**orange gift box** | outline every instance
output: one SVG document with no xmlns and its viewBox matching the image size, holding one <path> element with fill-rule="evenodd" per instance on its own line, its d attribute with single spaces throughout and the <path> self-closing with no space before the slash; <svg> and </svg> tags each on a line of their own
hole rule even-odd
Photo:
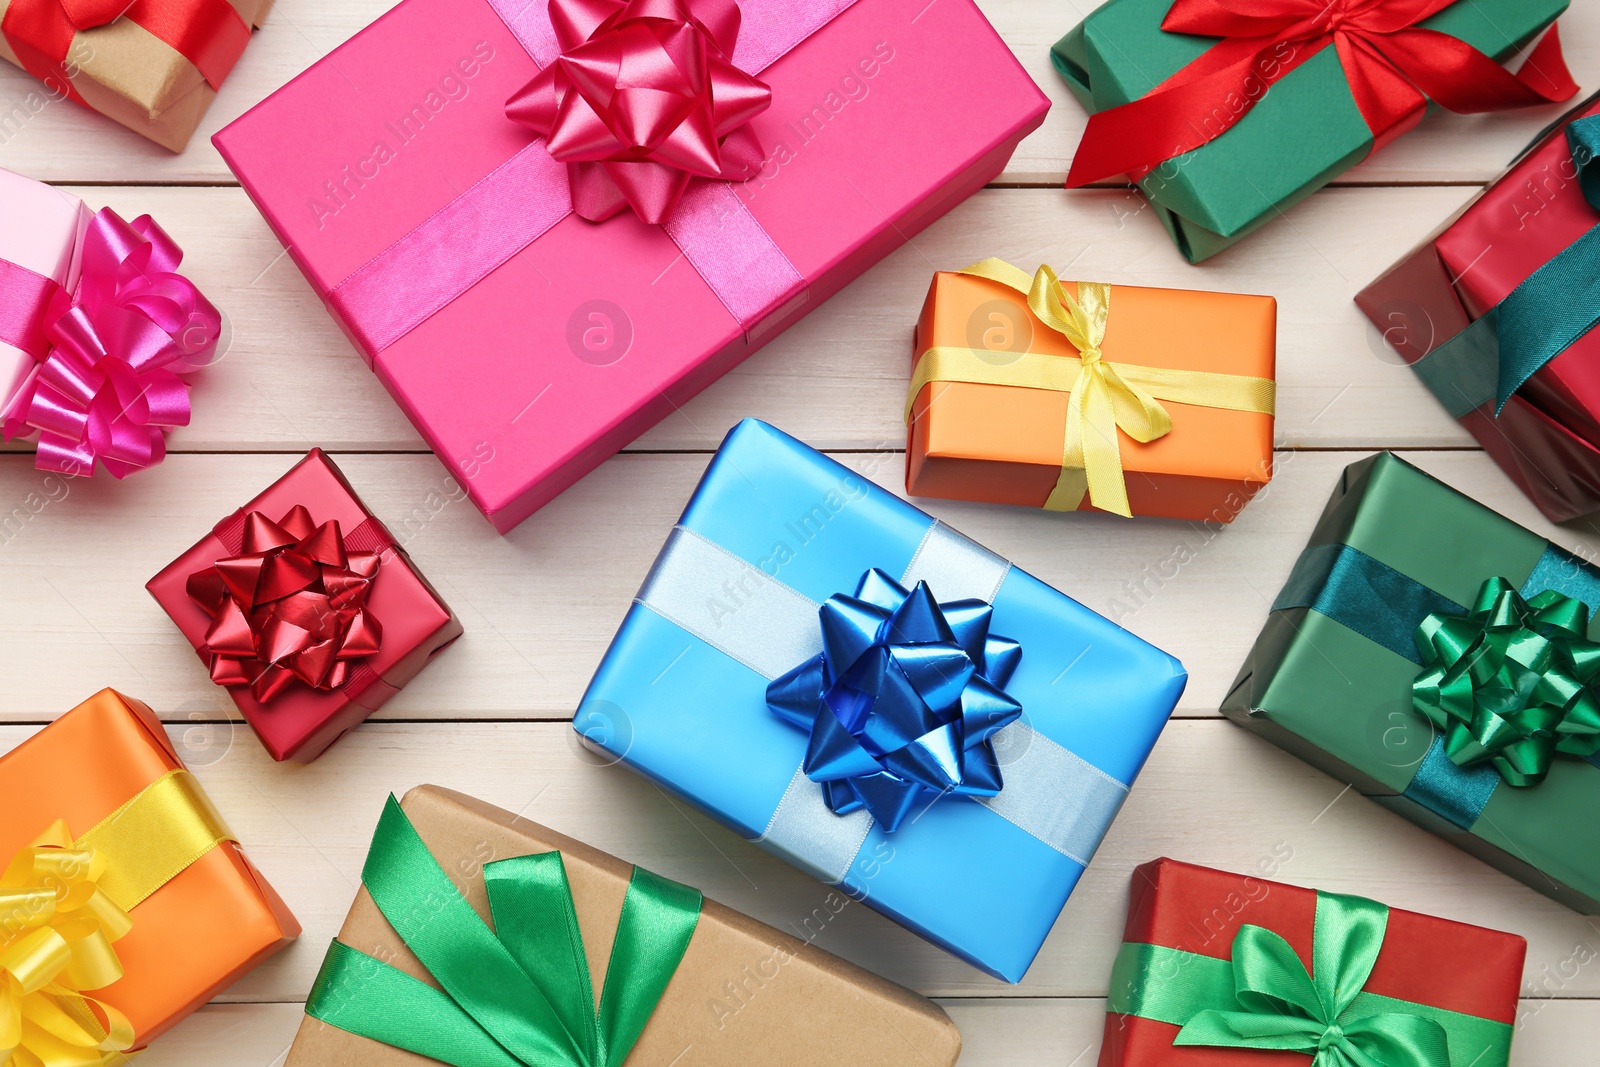
<svg viewBox="0 0 1600 1067">
<path fill-rule="evenodd" d="M 124 1014 L 132 1027 L 135 1048 L 143 1047 L 299 935 L 300 927 L 280 898 L 232 840 L 222 840 L 127 910 L 132 928 L 112 944 L 124 976 L 103 988 L 85 989 L 84 995 Z M 189 776 L 158 719 L 147 706 L 106 688 L 0 759 L 0 870 L 4 868 L 59 820 L 87 840 L 132 800 L 177 777 L 188 781 L 199 808 L 218 818 Z M 152 842 L 132 841 L 121 853 L 144 864 L 163 848 L 167 825 L 146 820 Z M 0 927 L 0 945 L 16 932 L 17 912 L 11 912 Z M 114 1052 L 104 1062 L 121 1062 Z"/>
<path fill-rule="evenodd" d="M 1150 376 L 1177 379 L 1185 372 L 1200 372 L 1203 377 L 1238 376 L 1239 390 L 1263 397 L 1256 411 L 1161 399 L 1171 430 L 1146 444 L 1116 431 L 1131 514 L 1228 523 L 1271 477 L 1273 460 L 1272 380 L 1275 374 L 1276 302 L 1273 297 L 1111 285 L 1101 353 L 1104 363 L 1150 371 Z M 1062 473 L 1071 397 L 1067 390 L 934 379 L 918 389 L 908 409 L 907 488 L 909 495 L 1044 507 Z M 1079 350 L 1030 308 L 1028 294 L 993 279 L 963 272 L 937 272 L 916 327 L 913 368 L 934 348 L 966 349 L 998 372 L 1028 354 L 1063 357 L 1078 366 Z M 1080 285 L 1062 282 L 1063 291 L 1077 299 Z M 1086 493 L 1077 509 L 1096 511 Z"/>
</svg>

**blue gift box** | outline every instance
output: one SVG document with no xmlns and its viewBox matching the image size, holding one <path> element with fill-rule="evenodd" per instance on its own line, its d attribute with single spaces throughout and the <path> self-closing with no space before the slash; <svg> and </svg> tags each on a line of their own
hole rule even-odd
<svg viewBox="0 0 1600 1067">
<path fill-rule="evenodd" d="M 728 434 L 653 567 L 588 689 L 573 726 L 585 739 L 768 849 L 890 916 L 987 973 L 1018 982 L 1032 962 L 1174 708 L 1188 677 L 1180 663 L 854 472 L 763 422 L 747 419 Z M 893 688 L 925 714 L 936 705 L 956 708 L 962 731 L 951 748 L 948 726 L 883 759 L 916 775 L 965 774 L 966 786 L 924 796 L 892 834 L 854 799 L 906 777 L 862 778 L 859 793 L 814 781 L 864 758 L 840 729 L 808 731 L 769 705 L 769 686 L 824 658 L 823 620 L 853 617 L 882 619 L 903 600 L 925 609 L 937 599 L 949 629 L 896 612 L 881 627 L 902 635 L 899 664 L 863 683 L 854 673 L 828 692 L 840 721 L 866 721 L 856 739 L 876 756 L 887 749 L 867 688 L 887 705 Z M 962 647 L 977 665 L 952 676 L 940 664 L 963 663 Z M 858 641 L 862 664 L 888 661 Z M 829 650 L 849 640 L 833 628 Z M 928 705 L 907 696 L 913 683 Z M 932 624 L 943 636 L 916 633 Z"/>
</svg>

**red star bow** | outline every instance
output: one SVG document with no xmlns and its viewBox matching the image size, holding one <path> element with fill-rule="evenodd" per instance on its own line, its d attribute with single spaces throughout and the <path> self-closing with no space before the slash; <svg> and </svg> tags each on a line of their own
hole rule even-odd
<svg viewBox="0 0 1600 1067">
<path fill-rule="evenodd" d="M 761 163 L 760 144 L 747 123 L 770 105 L 770 88 L 731 64 L 741 20 L 735 0 L 550 0 L 550 16 L 562 54 L 508 101 L 506 114 L 547 138 L 550 155 L 568 165 L 574 208 L 584 218 L 602 222 L 628 205 L 646 223 L 658 224 L 675 208 L 691 177 L 742 181 L 754 176 Z"/>
<path fill-rule="evenodd" d="M 257 701 L 268 703 L 297 680 L 317 690 L 332 690 L 346 683 L 350 663 L 378 652 L 383 637 L 379 623 L 365 608 L 382 557 L 375 552 L 346 551 L 337 520 L 315 525 L 307 509 L 297 505 L 277 524 L 255 510 L 244 518 L 242 551 L 190 576 L 185 589 L 212 619 L 203 647 L 211 658 L 211 679 L 224 686 L 248 685 Z"/>
</svg>

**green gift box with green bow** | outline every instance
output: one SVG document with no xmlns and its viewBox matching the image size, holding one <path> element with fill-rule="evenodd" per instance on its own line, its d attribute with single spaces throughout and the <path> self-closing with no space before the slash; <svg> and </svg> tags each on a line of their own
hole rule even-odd
<svg viewBox="0 0 1600 1067">
<path fill-rule="evenodd" d="M 1600 569 L 1454 490 L 1388 452 L 1348 466 L 1222 707 L 1228 717 L 1519 880 L 1585 914 L 1600 914 L 1600 824 L 1590 816 L 1600 808 L 1600 630 L 1593 617 L 1600 602 Z"/>
<path fill-rule="evenodd" d="M 680 1063 L 714 1067 L 828 1063 L 952 1067 L 960 1053 L 960 1034 L 941 1008 L 916 994 L 666 879 L 481 801 L 439 787 L 423 786 L 385 804 L 362 874 L 362 888 L 315 982 L 286 1067 L 603 1067 Z M 830 918 L 850 902 L 833 893 L 820 907 Z"/>
<path fill-rule="evenodd" d="M 1526 943 L 1520 936 L 1397 909 L 1361 897 L 1313 890 L 1160 858 L 1135 869 L 1124 939 L 1111 975 L 1100 1067 L 1206 1067 L 1307 1064 L 1311 1067 L 1505 1067 L 1509 1063 Z"/>
</svg>

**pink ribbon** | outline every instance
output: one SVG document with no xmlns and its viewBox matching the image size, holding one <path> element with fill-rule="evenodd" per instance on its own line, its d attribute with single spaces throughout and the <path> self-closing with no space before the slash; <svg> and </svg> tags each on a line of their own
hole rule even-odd
<svg viewBox="0 0 1600 1067">
<path fill-rule="evenodd" d="M 573 213 L 573 189 L 564 165 L 552 157 L 546 141 L 539 137 L 331 288 L 326 300 L 351 333 L 370 366 L 380 355 Z M 769 314 L 807 298 L 807 281 L 762 227 L 728 180 L 691 180 L 680 204 L 664 221 L 663 230 L 750 338 Z M 741 27 L 731 62 L 749 75 L 758 74 L 852 6 L 857 0 L 742 0 Z M 561 48 L 549 13 L 538 0 L 486 0 L 531 57 L 542 66 L 554 66 Z M 552 10 L 567 0 L 553 0 Z"/>
<path fill-rule="evenodd" d="M 71 295 L 59 289 L 52 298 L 45 335 L 50 348 L 3 412 L 3 432 L 7 439 L 39 433 L 36 467 L 72 475 L 91 475 L 98 460 L 116 479 L 159 462 L 165 456 L 165 433 L 173 426 L 187 425 L 190 417 L 189 386 L 179 375 L 199 369 L 212 360 L 221 331 L 221 315 L 188 279 L 176 273 L 183 251 L 148 215 L 127 223 L 110 209 L 101 209 L 91 222 L 84 240 L 80 280 Z"/>
<path fill-rule="evenodd" d="M 735 0 L 550 0 L 549 16 L 561 53 L 507 103 L 507 114 L 547 139 L 549 155 L 567 165 L 574 211 L 592 221 L 603 221 L 628 206 L 647 224 L 659 224 L 674 210 L 692 177 L 741 181 L 755 176 L 761 164 L 761 146 L 747 123 L 771 104 L 770 88 L 732 64 L 742 18 Z"/>
<path fill-rule="evenodd" d="M 53 279 L 6 260 L 0 260 L 0 342 L 14 347 L 40 361 L 48 352 L 47 326 L 49 309 L 60 288 Z"/>
</svg>

